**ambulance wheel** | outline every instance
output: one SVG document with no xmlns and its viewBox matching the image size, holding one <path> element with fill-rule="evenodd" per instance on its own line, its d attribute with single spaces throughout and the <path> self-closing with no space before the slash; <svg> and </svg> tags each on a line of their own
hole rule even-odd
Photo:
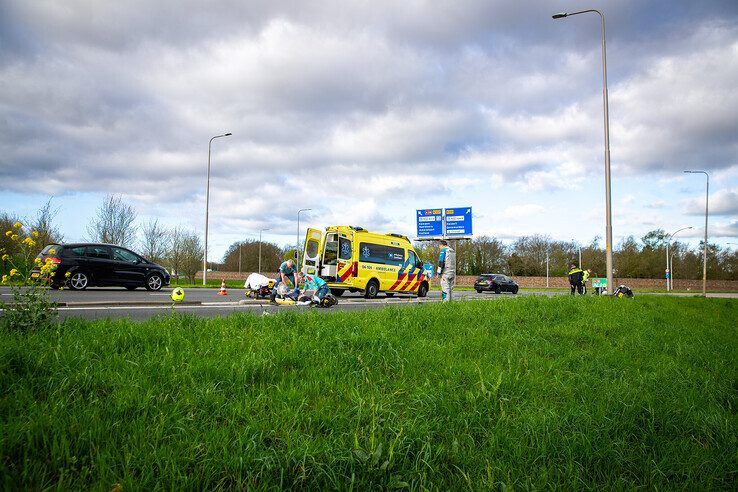
<svg viewBox="0 0 738 492">
<path fill-rule="evenodd" d="M 372 299 L 376 298 L 379 290 L 379 286 L 376 280 L 372 279 L 367 283 L 364 294 L 364 297 L 368 299 Z"/>
<path fill-rule="evenodd" d="M 332 294 L 337 297 L 339 297 L 343 295 L 345 291 L 345 289 L 330 289 L 331 294 Z"/>
<path fill-rule="evenodd" d="M 428 285 L 425 281 L 419 286 L 417 294 L 419 298 L 422 297 L 426 297 L 429 289 Z"/>
</svg>

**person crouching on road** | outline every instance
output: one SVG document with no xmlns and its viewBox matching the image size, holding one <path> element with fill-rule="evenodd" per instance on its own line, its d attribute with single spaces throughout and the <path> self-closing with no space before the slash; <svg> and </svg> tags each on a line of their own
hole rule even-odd
<svg viewBox="0 0 738 492">
<path fill-rule="evenodd" d="M 290 280 L 293 286 L 297 289 L 297 284 L 295 276 L 296 270 L 296 265 L 292 259 L 289 259 L 281 264 L 278 270 L 278 274 L 275 281 L 270 298 L 271 303 L 275 301 L 278 290 L 277 289 L 280 283 L 287 283 L 287 280 Z"/>
<path fill-rule="evenodd" d="M 451 301 L 452 299 L 456 276 L 456 259 L 455 252 L 444 239 L 439 242 L 440 246 L 439 261 L 437 269 L 437 272 L 440 278 L 440 283 L 442 294 L 442 301 Z"/>
<path fill-rule="evenodd" d="M 298 283 L 304 283 L 303 290 L 306 291 L 310 290 L 314 291 L 312 298 L 313 302 L 319 304 L 329 292 L 329 288 L 326 282 L 320 277 L 316 275 L 306 274 L 300 272 L 298 275 Z"/>
<path fill-rule="evenodd" d="M 583 275 L 583 271 L 574 264 L 570 264 L 570 271 L 568 272 L 568 276 L 571 288 L 571 295 L 575 295 L 577 291 L 580 295 L 583 294 L 583 287 L 582 283 Z"/>
</svg>

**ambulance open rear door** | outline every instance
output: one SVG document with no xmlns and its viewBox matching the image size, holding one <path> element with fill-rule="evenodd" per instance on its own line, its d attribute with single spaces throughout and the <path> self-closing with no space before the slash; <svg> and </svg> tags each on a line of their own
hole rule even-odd
<svg viewBox="0 0 738 492">
<path fill-rule="evenodd" d="M 322 237 L 321 231 L 316 229 L 308 228 L 307 230 L 302 262 L 301 271 L 307 274 L 319 274 L 318 269 L 321 255 Z"/>
</svg>

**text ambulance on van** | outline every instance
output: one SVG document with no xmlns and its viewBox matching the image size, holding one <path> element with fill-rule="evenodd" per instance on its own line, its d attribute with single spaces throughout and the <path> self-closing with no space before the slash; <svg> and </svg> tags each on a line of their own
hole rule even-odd
<svg viewBox="0 0 738 492">
<path fill-rule="evenodd" d="M 429 280 L 425 272 L 421 261 L 407 237 L 399 234 L 382 234 L 370 232 L 361 227 L 347 226 L 328 226 L 324 235 L 317 229 L 308 228 L 304 249 L 302 271 L 309 274 L 316 274 L 325 279 L 334 295 L 341 296 L 346 289 L 352 292 L 363 291 L 366 298 L 374 298 L 380 292 L 385 292 L 388 297 L 397 293 L 413 293 L 420 297 L 425 297 L 429 289 Z"/>
</svg>

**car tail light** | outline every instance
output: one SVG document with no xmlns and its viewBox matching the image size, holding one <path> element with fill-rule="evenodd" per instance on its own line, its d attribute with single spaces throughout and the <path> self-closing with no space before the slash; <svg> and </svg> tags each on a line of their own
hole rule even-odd
<svg viewBox="0 0 738 492">
<path fill-rule="evenodd" d="M 62 263 L 61 259 L 60 259 L 56 257 L 48 257 L 46 258 L 52 262 L 50 263 L 56 264 L 60 264 Z"/>
</svg>

